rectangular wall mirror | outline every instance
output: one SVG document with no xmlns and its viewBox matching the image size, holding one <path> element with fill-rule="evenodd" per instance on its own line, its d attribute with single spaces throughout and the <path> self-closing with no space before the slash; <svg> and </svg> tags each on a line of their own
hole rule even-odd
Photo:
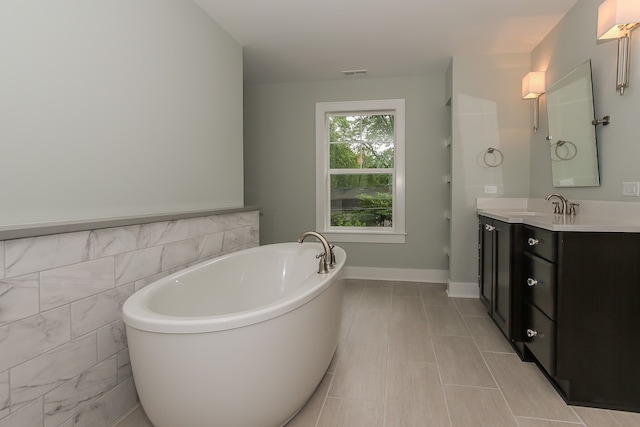
<svg viewBox="0 0 640 427">
<path fill-rule="evenodd" d="M 550 156 L 552 164 L 553 187 L 577 187 L 600 186 L 597 146 L 595 125 L 592 123 L 595 117 L 592 85 L 591 64 L 590 59 L 572 71 L 550 87 L 546 93 L 549 134 Z"/>
</svg>

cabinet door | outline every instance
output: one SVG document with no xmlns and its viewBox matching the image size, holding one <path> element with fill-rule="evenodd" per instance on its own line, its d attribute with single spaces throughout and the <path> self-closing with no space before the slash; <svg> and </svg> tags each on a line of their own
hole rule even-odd
<svg viewBox="0 0 640 427">
<path fill-rule="evenodd" d="M 480 299 L 491 313 L 493 297 L 494 257 L 494 231 L 493 220 L 484 217 L 480 217 L 479 226 L 479 256 L 480 254 L 479 271 Z"/>
<path fill-rule="evenodd" d="M 507 337 L 511 337 L 510 325 L 511 313 L 511 291 L 512 245 L 510 233 L 510 225 L 506 223 L 498 221 L 494 221 L 494 282 L 493 301 L 492 308 L 494 321 L 502 330 Z"/>
</svg>

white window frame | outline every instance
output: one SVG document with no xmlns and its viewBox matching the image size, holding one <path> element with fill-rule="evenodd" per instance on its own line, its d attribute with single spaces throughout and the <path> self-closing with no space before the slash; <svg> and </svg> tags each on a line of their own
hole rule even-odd
<svg viewBox="0 0 640 427">
<path fill-rule="evenodd" d="M 316 229 L 333 242 L 396 243 L 405 243 L 405 99 L 388 99 L 384 100 L 350 101 L 346 102 L 326 102 L 316 103 Z M 394 144 L 393 195 L 392 208 L 393 216 L 392 227 L 332 227 L 330 221 L 330 204 L 329 131 L 328 119 L 330 114 L 339 114 L 362 113 L 372 114 L 393 111 L 394 116 L 395 140 Z"/>
</svg>

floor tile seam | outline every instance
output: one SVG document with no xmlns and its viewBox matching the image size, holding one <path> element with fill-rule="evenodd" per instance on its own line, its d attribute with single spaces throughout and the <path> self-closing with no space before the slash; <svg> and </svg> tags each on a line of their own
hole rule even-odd
<svg viewBox="0 0 640 427">
<path fill-rule="evenodd" d="M 429 304 L 424 302 L 424 299 L 423 301 L 423 306 L 424 304 L 425 308 L 427 307 L 452 307 L 455 305 L 451 304 Z"/>
<path fill-rule="evenodd" d="M 364 284 L 361 290 L 360 289 L 359 295 L 356 302 L 354 302 L 355 310 L 353 315 L 349 322 L 349 324 L 347 328 L 347 331 L 344 338 L 343 343 L 346 347 L 346 343 L 351 333 L 352 329 L 353 323 L 359 311 L 363 296 L 364 290 Z M 344 291 L 343 294 L 343 298 L 342 305 L 344 308 Z"/>
<path fill-rule="evenodd" d="M 390 345 L 390 310 L 372 309 L 379 311 L 389 311 L 385 322 L 386 328 L 386 339 L 384 344 L 386 352 L 384 353 L 386 357 L 385 364 L 387 372 L 385 372 L 384 378 L 385 382 L 384 387 L 384 393 L 386 394 L 388 370 Z M 343 365 L 346 361 L 344 356 L 353 344 L 349 345 L 349 342 L 345 339 L 344 349 L 339 362 L 335 368 L 335 372 L 332 380 L 332 384 Z M 384 403 L 384 400 L 373 400 L 349 398 L 347 397 L 331 395 L 331 386 L 327 392 L 327 398 L 348 399 L 363 401 L 379 402 Z M 359 306 L 349 328 L 349 337 L 353 329 L 353 324 L 361 307 Z M 362 298 L 358 303 L 362 305 Z"/>
<path fill-rule="evenodd" d="M 474 389 L 491 390 L 498 390 L 499 388 L 498 386 L 494 387 L 480 386 L 476 385 L 460 384 L 446 383 L 442 385 L 448 387 L 457 387 Z"/>
<path fill-rule="evenodd" d="M 431 336 L 439 336 L 452 337 L 469 338 L 473 338 L 471 334 L 467 335 L 452 334 L 434 333 L 432 332 Z"/>
<path fill-rule="evenodd" d="M 608 416 L 611 421 L 615 423 L 615 426 L 609 426 L 612 427 L 624 427 L 616 418 L 611 412 L 612 411 L 617 411 L 615 410 L 611 410 L 602 408 L 588 407 L 585 406 L 585 408 L 594 409 L 599 410 L 606 411 Z M 576 409 L 577 405 L 568 404 L 568 405 L 574 412 L 583 423 L 584 425 L 588 427 L 588 425 L 580 415 Z"/>
<path fill-rule="evenodd" d="M 387 342 L 387 356 L 386 365 L 385 382 L 383 396 L 383 406 L 382 423 L 382 427 L 386 427 L 387 421 L 388 400 L 389 390 L 389 386 L 390 364 L 392 363 L 391 348 L 390 341 L 391 343 L 391 324 L 392 322 L 390 317 L 389 322 L 389 339 Z M 392 299 L 393 302 L 393 296 Z"/>
<path fill-rule="evenodd" d="M 336 400 L 348 401 L 355 402 L 359 402 L 378 403 L 383 403 L 383 400 L 368 399 L 349 397 L 328 396 L 327 396 L 325 400 L 331 399 Z"/>
<path fill-rule="evenodd" d="M 562 423 L 573 424 L 577 426 L 581 426 L 586 427 L 586 425 L 581 419 L 581 422 L 577 422 L 564 420 L 553 419 L 549 418 L 545 418 L 526 416 L 514 416 L 516 420 L 516 423 L 518 418 L 523 419 L 535 420 L 542 421 L 546 421 L 554 423 Z"/>
<path fill-rule="evenodd" d="M 490 316 L 486 315 L 478 315 L 462 314 L 462 317 L 465 318 L 475 318 L 490 319 Z"/>
<path fill-rule="evenodd" d="M 416 364 L 414 365 L 437 365 L 437 363 L 435 362 L 428 362 L 416 360 L 411 360 L 394 358 L 390 358 L 388 361 L 388 365 L 391 363 Z"/>
<path fill-rule="evenodd" d="M 587 424 L 583 419 L 578 413 L 573 405 L 567 404 L 567 406 L 580 421 L 581 421 L 582 425 L 586 426 Z M 613 418 L 613 416 L 611 416 L 611 420 L 612 418 L 616 425 L 619 425 L 618 421 Z"/>
<path fill-rule="evenodd" d="M 361 310 L 361 306 L 364 290 L 365 285 L 360 292 L 360 295 L 357 302 L 353 304 L 356 306 L 355 312 L 349 322 L 348 328 L 342 343 L 342 350 L 341 354 L 335 364 L 333 371 L 334 376 L 332 379 L 332 384 L 336 374 L 341 367 L 341 365 L 345 363 L 345 352 L 349 349 L 350 337 L 352 336 L 353 326 L 358 314 Z M 327 394 L 331 390 L 329 388 Z"/>
<path fill-rule="evenodd" d="M 497 387 L 502 399 L 511 415 L 516 423 L 517 424 L 516 416 L 507 398 L 506 397 L 505 393 L 497 379 L 494 373 L 490 367 L 487 361 L 484 353 L 480 349 L 474 336 L 472 338 L 486 368 Z M 468 329 L 466 321 L 463 317 L 463 320 Z M 501 354 L 512 354 L 512 353 L 498 353 Z M 514 356 L 518 356 L 513 353 Z"/>
<path fill-rule="evenodd" d="M 428 318 L 426 307 L 423 300 L 422 306 L 424 315 L 427 323 L 427 327 L 429 335 L 430 336 L 432 337 L 433 335 L 433 331 L 431 327 L 431 323 Z"/>
<path fill-rule="evenodd" d="M 434 358 L 436 362 L 436 368 L 438 373 L 438 377 L 440 382 L 440 387 L 447 414 L 448 419 L 449 423 L 449 426 L 453 426 L 451 410 L 445 391 L 444 387 L 444 382 L 442 377 L 442 373 L 440 364 L 438 361 L 438 356 L 435 350 L 435 342 L 434 344 Z"/>
<path fill-rule="evenodd" d="M 467 323 L 462 312 L 455 299 L 454 297 L 453 301 L 453 305 L 456 309 L 463 323 L 465 328 L 471 337 L 474 339 L 474 343 L 478 349 L 479 351 L 479 347 L 478 347 L 476 342 L 472 335 Z"/>
<path fill-rule="evenodd" d="M 496 354 L 509 355 L 513 355 L 517 356 L 517 352 L 516 354 L 515 351 L 505 351 L 487 350 L 480 350 L 481 353 L 489 353 Z M 528 363 L 534 363 L 532 362 L 525 362 Z"/>
<path fill-rule="evenodd" d="M 329 392 L 333 383 L 335 379 L 335 374 L 331 374 L 331 379 L 327 387 L 324 398 L 323 399 L 322 404 L 315 421 L 314 427 L 317 427 L 325 408 L 327 400 L 329 397 Z"/>
<path fill-rule="evenodd" d="M 394 316 L 394 303 L 395 297 L 392 296 L 391 305 L 391 313 L 390 322 L 400 321 L 413 322 L 419 323 L 424 322 L 428 322 L 428 321 L 424 307 L 422 303 L 419 304 L 422 308 L 422 319 L 414 319 L 413 316 L 407 316 L 403 313 L 396 313 Z M 406 298 L 405 296 L 401 298 Z"/>
<path fill-rule="evenodd" d="M 587 426 L 587 424 L 584 420 L 578 413 L 572 405 L 567 404 L 567 405 L 581 423 L 582 424 L 577 424 L 580 425 Z M 618 421 L 614 419 L 611 417 L 616 424 L 617 425 L 619 425 Z"/>
</svg>

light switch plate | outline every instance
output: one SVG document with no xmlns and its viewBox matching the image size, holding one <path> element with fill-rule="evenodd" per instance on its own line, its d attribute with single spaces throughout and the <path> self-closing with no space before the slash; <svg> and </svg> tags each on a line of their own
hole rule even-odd
<svg viewBox="0 0 640 427">
<path fill-rule="evenodd" d="M 623 196 L 632 196 L 639 197 L 640 195 L 640 182 L 623 182 L 623 188 L 622 192 Z"/>
</svg>

